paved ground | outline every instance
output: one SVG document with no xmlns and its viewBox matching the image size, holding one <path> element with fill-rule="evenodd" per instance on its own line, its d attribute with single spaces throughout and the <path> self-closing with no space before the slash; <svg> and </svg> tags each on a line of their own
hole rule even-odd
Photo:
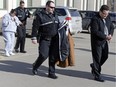
<svg viewBox="0 0 116 87">
<path fill-rule="evenodd" d="M 42 65 L 40 68 L 39 75 L 35 76 L 33 76 L 31 71 L 32 67 L 32 64 L 36 59 L 38 55 L 37 49 L 38 45 L 36 45 L 32 44 L 30 38 L 27 38 L 26 41 L 26 49 L 27 53 L 26 54 L 18 53 L 14 56 L 8 57 L 4 57 L 3 51 L 4 45 L 3 39 L 1 35 L 0 38 L 0 87 L 116 87 L 116 37 L 116 31 L 115 29 L 115 34 L 110 44 L 110 53 L 109 58 L 103 66 L 102 69 L 103 78 L 105 79 L 105 82 L 101 83 L 101 82 L 94 81 L 90 71 L 91 70 L 89 65 L 92 61 L 91 55 L 90 44 L 90 35 L 86 33 L 81 33 L 74 36 L 75 46 L 75 59 L 76 63 L 74 67 L 60 68 L 56 66 L 56 74 L 59 78 L 55 80 L 51 79 L 47 77 L 48 65 L 48 61 L 46 60 Z"/>
</svg>

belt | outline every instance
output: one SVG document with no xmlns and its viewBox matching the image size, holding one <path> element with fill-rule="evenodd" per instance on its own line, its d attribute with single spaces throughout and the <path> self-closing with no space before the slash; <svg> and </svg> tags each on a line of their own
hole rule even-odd
<svg viewBox="0 0 116 87">
<path fill-rule="evenodd" d="M 41 38 L 49 41 L 53 38 L 49 36 L 41 36 Z"/>
</svg>

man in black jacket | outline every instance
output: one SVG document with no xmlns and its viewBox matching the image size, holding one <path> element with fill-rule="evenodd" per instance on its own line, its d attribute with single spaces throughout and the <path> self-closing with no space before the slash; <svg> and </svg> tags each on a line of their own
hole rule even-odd
<svg viewBox="0 0 116 87">
<path fill-rule="evenodd" d="M 92 68 L 91 73 L 93 74 L 94 78 L 94 80 L 102 82 L 104 82 L 104 81 L 101 76 L 101 66 L 104 64 L 108 57 L 108 53 L 109 49 L 108 48 L 108 44 L 112 38 L 113 33 L 114 29 L 114 28 L 110 19 L 109 14 L 109 7 L 106 5 L 102 5 L 98 14 L 93 17 L 91 23 L 91 46 L 93 59 L 93 63 L 90 64 L 91 68 Z"/>
<path fill-rule="evenodd" d="M 59 50 L 58 47 L 58 35 L 59 21 L 58 17 L 55 13 L 54 11 L 55 7 L 55 5 L 53 1 L 49 1 L 46 3 L 46 7 L 44 11 L 44 9 L 40 11 L 36 11 L 36 16 L 33 22 L 32 33 L 32 43 L 36 44 L 37 43 L 37 39 L 38 39 L 39 47 L 39 56 L 33 65 L 33 69 L 32 70 L 33 74 L 37 74 L 38 73 L 37 70 L 39 66 L 40 68 L 40 66 L 47 58 L 48 56 L 49 58 L 49 72 L 48 77 L 55 79 L 58 77 L 55 74 L 55 64 L 57 60 L 55 60 L 59 57 L 58 50 Z M 40 38 L 35 38 L 38 37 Z"/>
<path fill-rule="evenodd" d="M 18 52 L 19 52 L 18 48 L 20 47 L 20 52 L 22 53 L 26 53 L 25 48 L 25 44 L 26 30 L 26 21 L 27 17 L 31 17 L 31 16 L 30 12 L 26 9 L 25 9 L 24 5 L 25 5 L 24 1 L 20 1 L 20 6 L 16 8 L 16 15 L 22 23 L 22 25 L 18 26 L 17 29 L 17 39 L 15 47 L 15 51 Z"/>
</svg>

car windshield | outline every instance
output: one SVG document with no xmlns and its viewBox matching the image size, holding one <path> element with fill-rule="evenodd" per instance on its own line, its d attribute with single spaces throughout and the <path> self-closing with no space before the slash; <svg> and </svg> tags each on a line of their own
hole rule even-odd
<svg viewBox="0 0 116 87">
<path fill-rule="evenodd" d="M 66 16 L 66 14 L 65 10 L 60 8 L 56 8 L 55 11 L 56 12 L 58 16 Z"/>
<path fill-rule="evenodd" d="M 112 17 L 116 17 L 116 13 L 110 13 L 108 14 Z"/>
<path fill-rule="evenodd" d="M 38 8 L 25 8 L 28 9 L 31 14 L 33 15 L 33 14 L 36 10 Z"/>
<path fill-rule="evenodd" d="M 72 17 L 75 17 L 80 16 L 79 11 L 78 13 L 77 9 L 69 9 L 69 11 Z"/>
</svg>

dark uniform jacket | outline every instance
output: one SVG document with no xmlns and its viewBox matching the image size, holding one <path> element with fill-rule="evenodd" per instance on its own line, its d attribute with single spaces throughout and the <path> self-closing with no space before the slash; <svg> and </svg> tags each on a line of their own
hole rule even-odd
<svg viewBox="0 0 116 87">
<path fill-rule="evenodd" d="M 26 25 L 26 21 L 27 17 L 29 17 L 31 14 L 28 9 L 24 8 L 23 10 L 21 7 L 17 7 L 16 10 L 16 15 L 23 24 Z"/>
<path fill-rule="evenodd" d="M 96 15 L 92 18 L 91 25 L 91 40 L 92 46 L 97 45 L 102 45 L 106 40 L 106 35 L 104 33 L 104 26 L 105 28 L 103 20 L 98 13 L 97 15 Z M 109 16 L 104 20 L 106 21 L 106 25 L 108 29 L 108 33 L 112 35 L 113 35 L 114 28 Z"/>
<path fill-rule="evenodd" d="M 37 35 L 41 33 L 42 37 L 43 36 L 51 37 L 57 34 L 59 26 L 59 22 L 58 17 L 56 14 L 51 15 L 53 14 L 49 14 L 44 10 L 38 10 L 37 12 L 36 10 L 35 18 L 33 22 L 32 33 L 32 37 L 36 37 Z"/>
<path fill-rule="evenodd" d="M 51 38 L 57 35 L 58 35 L 59 39 L 58 40 L 59 46 L 55 46 L 54 49 L 60 48 L 59 49 L 59 57 L 61 58 L 58 58 L 62 61 L 64 61 L 68 55 L 69 53 L 68 54 L 69 50 L 68 52 L 69 49 L 67 41 L 68 40 L 66 34 L 66 30 L 65 32 L 64 26 L 62 29 L 58 30 L 59 28 L 59 21 L 58 16 L 54 13 L 53 15 L 49 14 L 44 10 L 38 10 L 37 12 L 36 10 L 36 15 L 34 21 L 33 20 L 32 35 L 32 39 L 36 39 L 36 37 Z M 57 42 L 56 40 L 55 44 Z"/>
</svg>

